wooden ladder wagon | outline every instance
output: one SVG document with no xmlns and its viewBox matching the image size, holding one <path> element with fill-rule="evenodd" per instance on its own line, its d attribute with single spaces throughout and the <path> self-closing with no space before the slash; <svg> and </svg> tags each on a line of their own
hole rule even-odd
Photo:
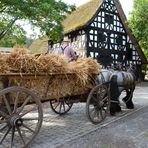
<svg viewBox="0 0 148 148">
<path fill-rule="evenodd" d="M 31 144 L 34 139 L 39 132 L 42 124 L 43 118 L 43 109 L 42 102 L 50 101 L 51 108 L 55 113 L 60 114 L 64 114 L 68 112 L 72 107 L 73 103 L 80 102 L 86 102 L 86 114 L 88 118 L 91 122 L 95 124 L 99 123 L 104 120 L 108 111 L 109 105 L 109 93 L 108 88 L 106 84 L 102 84 L 96 85 L 94 80 L 96 79 L 88 78 L 89 83 L 84 86 L 80 85 L 80 81 L 76 80 L 76 76 L 74 73 L 58 74 L 36 74 L 38 75 L 30 74 L 25 74 L 14 73 L 10 74 L 0 74 L 1 85 L 0 98 L 0 146 L 5 147 L 26 147 Z M 96 78 L 96 75 L 93 77 Z"/>
</svg>

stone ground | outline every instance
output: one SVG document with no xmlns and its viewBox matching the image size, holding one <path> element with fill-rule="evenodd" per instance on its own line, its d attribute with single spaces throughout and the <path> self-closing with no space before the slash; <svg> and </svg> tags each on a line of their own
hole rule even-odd
<svg viewBox="0 0 148 148">
<path fill-rule="evenodd" d="M 50 107 L 48 108 L 49 104 L 46 102 L 46 109 L 44 109 L 44 113 L 43 124 L 39 134 L 33 142 L 30 148 L 84 148 L 148 148 L 148 125 L 147 127 L 148 119 L 148 82 L 144 82 L 146 83 L 141 83 L 137 85 L 133 98 L 135 106 L 135 109 L 131 110 L 126 109 L 124 104 L 122 104 L 122 112 L 115 115 L 117 116 L 112 116 L 108 115 L 102 123 L 97 125 L 93 125 L 87 118 L 85 112 L 85 103 L 80 103 L 74 104 L 70 111 L 66 115 L 62 116 L 57 115 L 51 111 Z M 0 145 L 0 148 L 4 148 L 4 147 Z"/>
<path fill-rule="evenodd" d="M 93 125 L 87 118 L 85 112 L 85 103 L 79 103 L 75 104 L 69 112 L 65 116 L 60 116 L 55 114 L 49 109 L 44 110 L 44 120 L 42 128 L 38 136 L 31 147 L 34 148 L 80 148 L 78 147 L 85 148 L 148 148 L 148 125 L 147 127 L 148 119 L 148 83 L 141 83 L 138 84 L 134 93 L 134 97 L 133 98 L 135 106 L 135 109 L 131 110 L 126 110 L 124 104 L 122 104 L 122 112 L 116 115 L 117 116 L 112 116 L 108 115 L 106 119 L 102 123 L 97 125 Z"/>
</svg>

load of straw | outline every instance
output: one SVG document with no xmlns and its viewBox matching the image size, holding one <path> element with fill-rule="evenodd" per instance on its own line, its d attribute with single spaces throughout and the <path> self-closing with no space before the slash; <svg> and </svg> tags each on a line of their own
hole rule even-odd
<svg viewBox="0 0 148 148">
<path fill-rule="evenodd" d="M 11 70 L 10 71 L 18 73 L 34 73 L 34 74 L 43 72 L 42 66 L 42 62 L 41 64 L 38 60 L 37 61 L 35 57 L 27 53 L 27 50 L 19 48 L 17 48 L 11 53 L 10 53 L 6 60 L 6 64 L 10 66 L 8 67 L 11 67 Z"/>
<path fill-rule="evenodd" d="M 8 56 L 7 54 L 0 54 L 0 72 L 3 73 L 8 73 L 10 70 L 11 69 L 7 63 L 6 65 L 6 61 Z"/>
<path fill-rule="evenodd" d="M 89 91 L 95 85 L 92 80 L 95 80 L 97 74 L 99 74 L 100 68 L 100 66 L 94 59 L 90 58 L 79 58 L 77 59 L 79 60 L 68 63 L 68 62 L 67 58 L 62 55 L 57 55 L 51 54 L 45 55 L 41 55 L 38 57 L 36 57 L 30 54 L 24 49 L 15 49 L 13 52 L 6 56 L 0 55 L 0 67 L 1 73 L 8 74 L 10 74 L 9 79 L 9 86 L 16 85 L 28 88 L 33 89 L 37 95 L 39 95 L 41 99 L 52 98 L 58 99 L 61 97 L 75 95 L 84 94 L 84 93 Z M 11 76 L 12 73 L 14 73 L 18 75 L 18 76 L 13 75 Z M 33 74 L 24 76 L 23 73 L 28 74 Z M 45 75 L 40 76 L 38 75 L 43 74 Z"/>
<path fill-rule="evenodd" d="M 69 72 L 76 73 L 77 77 L 84 86 L 88 84 L 86 83 L 90 83 L 88 82 L 92 80 L 90 79 L 95 75 L 99 74 L 100 66 L 93 58 L 89 57 L 90 58 L 80 58 L 76 61 L 69 63 L 68 71 L 69 70 L 71 71 Z"/>
<path fill-rule="evenodd" d="M 41 55 L 37 58 L 38 62 L 42 64 L 44 73 L 49 73 L 47 74 L 54 73 L 65 73 L 67 68 L 68 61 L 67 61 L 66 57 L 61 55 L 61 56 L 53 54 L 49 54 L 47 55 Z"/>
</svg>

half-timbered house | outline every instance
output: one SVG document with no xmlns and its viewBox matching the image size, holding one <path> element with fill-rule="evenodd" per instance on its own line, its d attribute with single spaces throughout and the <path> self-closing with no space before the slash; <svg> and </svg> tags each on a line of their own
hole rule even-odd
<svg viewBox="0 0 148 148">
<path fill-rule="evenodd" d="M 78 54 L 90 56 L 98 60 L 102 65 L 106 67 L 108 65 L 113 65 L 119 62 L 124 66 L 126 66 L 132 63 L 136 65 L 147 64 L 147 60 L 142 51 L 131 31 L 128 27 L 126 17 L 120 4 L 119 0 L 92 0 L 87 3 L 79 7 L 73 12 L 63 21 L 64 29 L 65 36 L 68 36 L 71 41 L 71 46 L 76 50 Z"/>
<path fill-rule="evenodd" d="M 71 41 L 71 45 L 76 52 L 80 55 L 85 56 L 90 56 L 96 59 L 105 67 L 109 65 L 113 66 L 119 62 L 125 67 L 130 64 L 136 64 L 140 70 L 141 64 L 148 64 L 147 60 L 142 51 L 138 43 L 133 35 L 131 30 L 129 29 L 127 24 L 127 20 L 119 0 L 90 0 L 89 2 L 79 7 L 69 15 L 66 18 L 63 22 L 64 30 L 64 35 L 68 37 Z M 43 50 L 37 53 L 47 52 L 47 48 L 51 50 L 58 49 L 61 43 L 53 44 L 53 42 L 45 38 L 44 41 L 40 41 L 39 45 L 40 44 Z M 31 50 L 36 52 L 36 47 Z M 37 45 L 36 43 L 33 44 Z"/>
</svg>

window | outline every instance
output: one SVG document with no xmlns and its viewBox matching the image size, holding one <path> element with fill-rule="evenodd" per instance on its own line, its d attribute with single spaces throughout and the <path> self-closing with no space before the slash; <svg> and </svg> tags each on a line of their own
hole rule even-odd
<svg viewBox="0 0 148 148">
<path fill-rule="evenodd" d="M 106 14 L 105 15 L 105 22 L 109 24 L 113 24 L 114 20 L 112 15 Z"/>
</svg>

